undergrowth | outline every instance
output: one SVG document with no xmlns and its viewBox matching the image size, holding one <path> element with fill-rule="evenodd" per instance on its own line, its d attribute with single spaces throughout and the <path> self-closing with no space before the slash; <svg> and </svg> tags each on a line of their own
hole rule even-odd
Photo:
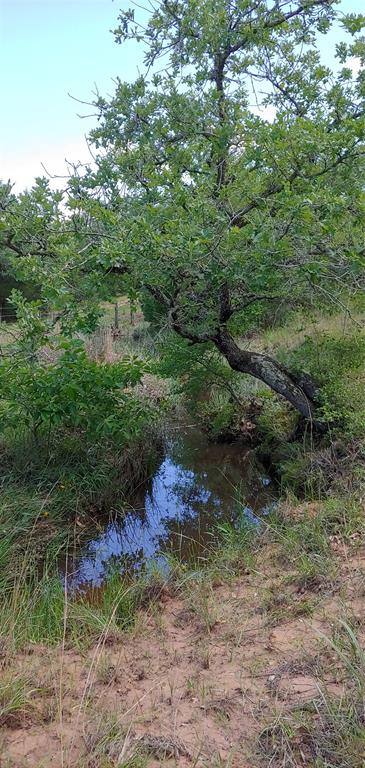
<svg viewBox="0 0 365 768">
<path fill-rule="evenodd" d="M 25 362 L 15 366 L 14 380 L 6 365 L 2 368 L 1 379 L 5 384 L 1 404 L 3 417 L 0 450 L 2 477 L 0 488 L 0 615 L 1 635 L 8 647 L 17 648 L 29 642 L 59 642 L 62 638 L 70 643 L 91 642 L 110 624 L 110 629 L 120 629 L 129 624 L 135 614 L 134 603 L 130 598 L 130 590 L 118 576 L 111 577 L 97 602 L 65 593 L 60 574 L 97 522 L 107 515 L 124 515 L 128 497 L 136 487 L 148 477 L 161 451 L 161 433 L 158 408 L 136 394 L 132 389 L 141 379 L 143 364 L 136 359 L 101 365 L 87 359 L 79 343 L 69 343 L 63 356 L 50 365 L 39 362 L 33 368 Z"/>
</svg>

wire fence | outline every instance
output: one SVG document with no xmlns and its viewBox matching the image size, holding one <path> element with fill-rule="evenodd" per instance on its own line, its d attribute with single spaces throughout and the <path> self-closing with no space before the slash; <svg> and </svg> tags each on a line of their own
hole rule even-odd
<svg viewBox="0 0 365 768">
<path fill-rule="evenodd" d="M 13 325 L 17 323 L 17 317 L 16 313 L 12 311 L 6 310 L 0 306 L 0 325 L 6 326 L 7 325 Z M 53 322 L 57 321 L 59 313 L 55 311 L 50 312 L 44 313 L 41 316 Z"/>
<path fill-rule="evenodd" d="M 102 362 L 113 362 L 129 351 L 136 351 L 139 344 L 142 348 L 147 325 L 141 312 L 135 313 L 131 311 L 120 311 L 120 307 L 116 304 L 109 307 L 105 315 L 101 317 L 97 326 L 91 334 L 77 333 L 77 337 L 83 340 L 87 354 L 92 359 Z M 15 313 L 7 309 L 6 313 L 0 315 L 0 344 L 7 345 L 17 338 L 17 317 Z M 57 358 L 58 354 L 52 345 L 45 345 L 39 352 L 39 357 L 51 363 Z M 56 335 L 57 333 L 59 314 L 56 310 L 42 314 L 53 325 Z"/>
</svg>

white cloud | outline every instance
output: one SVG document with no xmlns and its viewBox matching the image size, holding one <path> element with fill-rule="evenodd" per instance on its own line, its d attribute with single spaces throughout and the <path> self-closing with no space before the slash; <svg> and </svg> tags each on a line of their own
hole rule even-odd
<svg viewBox="0 0 365 768">
<path fill-rule="evenodd" d="M 31 146 L 16 151 L 14 150 L 1 157 L 0 168 L 0 179 L 4 181 L 10 181 L 14 183 L 14 191 L 18 193 L 32 186 L 37 176 L 47 176 L 45 167 L 50 175 L 56 177 L 68 176 L 67 161 L 73 163 L 85 163 L 92 164 L 92 159 L 85 138 L 75 141 L 68 141 L 47 145 L 35 143 Z M 51 178 L 50 183 L 53 188 L 60 188 L 65 184 L 65 178 Z"/>
<path fill-rule="evenodd" d="M 266 105 L 268 106 L 263 106 L 251 107 L 251 111 L 255 114 L 260 117 L 264 120 L 266 120 L 271 123 L 275 120 L 276 114 L 276 108 L 272 105 Z"/>
<path fill-rule="evenodd" d="M 351 57 L 346 61 L 346 65 L 350 70 L 351 68 L 352 76 L 355 78 L 358 74 L 361 68 L 361 61 L 359 57 Z"/>
</svg>

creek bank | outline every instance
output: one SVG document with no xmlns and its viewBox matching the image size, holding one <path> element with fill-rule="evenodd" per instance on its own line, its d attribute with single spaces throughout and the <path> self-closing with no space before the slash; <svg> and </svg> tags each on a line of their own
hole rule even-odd
<svg viewBox="0 0 365 768">
<path fill-rule="evenodd" d="M 271 545 L 258 547 L 256 566 L 229 578 L 204 579 L 193 575 L 180 586 L 179 594 L 160 584 L 159 597 L 142 611 L 131 631 L 115 634 L 109 625 L 101 634 L 100 640 L 86 650 L 64 646 L 51 647 L 34 643 L 10 661 L 4 674 L 9 687 L 14 680 L 23 683 L 21 708 L 9 714 L 4 707 L 2 742 L 3 756 L 10 768 L 66 765 L 70 768 L 118 768 L 122 752 L 126 764 L 157 768 L 163 759 L 157 749 L 173 745 L 175 762 L 181 768 L 229 765 L 233 768 L 264 768 L 268 765 L 314 765 L 317 758 L 324 763 L 330 747 L 336 758 L 331 765 L 362 768 L 363 709 L 357 709 L 364 677 L 360 656 L 355 656 L 342 617 L 350 616 L 360 644 L 364 647 L 364 593 L 365 553 L 364 546 L 339 548 L 335 555 L 342 591 L 300 592 L 292 581 L 296 565 L 285 559 L 285 546 Z M 342 761 L 341 744 L 349 760 Z M 358 680 L 351 680 L 352 669 Z"/>
</svg>

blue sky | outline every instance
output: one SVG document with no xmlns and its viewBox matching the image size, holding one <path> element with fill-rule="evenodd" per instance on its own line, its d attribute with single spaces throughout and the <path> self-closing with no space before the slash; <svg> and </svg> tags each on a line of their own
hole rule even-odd
<svg viewBox="0 0 365 768">
<path fill-rule="evenodd" d="M 140 46 L 132 43 L 121 46 L 116 45 L 109 30 L 116 27 L 119 8 L 129 6 L 128 0 L 23 0 L 0 0 L 0 96 L 2 108 L 2 118 L 0 122 L 0 179 L 12 178 L 18 190 L 31 185 L 35 175 L 44 175 L 41 161 L 53 175 L 65 173 L 65 159 L 86 161 L 89 157 L 84 135 L 93 127 L 93 118 L 81 120 L 76 115 L 93 111 L 71 100 L 68 93 L 87 102 L 96 86 L 103 95 L 114 92 L 112 78 L 118 76 L 126 80 L 133 80 L 142 64 L 143 56 Z M 341 10 L 357 12 L 363 11 L 363 0 L 341 0 Z M 340 36 L 339 30 L 333 30 L 323 52 L 328 62 L 329 49 Z"/>
<path fill-rule="evenodd" d="M 35 175 L 42 175 L 41 159 L 52 173 L 62 173 L 64 169 L 64 157 L 85 160 L 88 156 L 84 135 L 92 128 L 93 120 L 78 120 L 77 113 L 87 114 L 88 108 L 76 103 L 68 95 L 68 91 L 78 98 L 89 100 L 96 83 L 101 93 L 114 92 L 112 78 L 118 75 L 123 79 L 133 79 L 142 63 L 142 52 L 138 46 L 131 44 L 124 46 L 116 45 L 109 30 L 116 27 L 120 3 L 109 0 L 0 0 L 0 69 L 1 73 L 0 96 L 3 108 L 0 124 L 0 178 L 10 177 L 18 183 L 18 188 L 30 183 Z"/>
</svg>

